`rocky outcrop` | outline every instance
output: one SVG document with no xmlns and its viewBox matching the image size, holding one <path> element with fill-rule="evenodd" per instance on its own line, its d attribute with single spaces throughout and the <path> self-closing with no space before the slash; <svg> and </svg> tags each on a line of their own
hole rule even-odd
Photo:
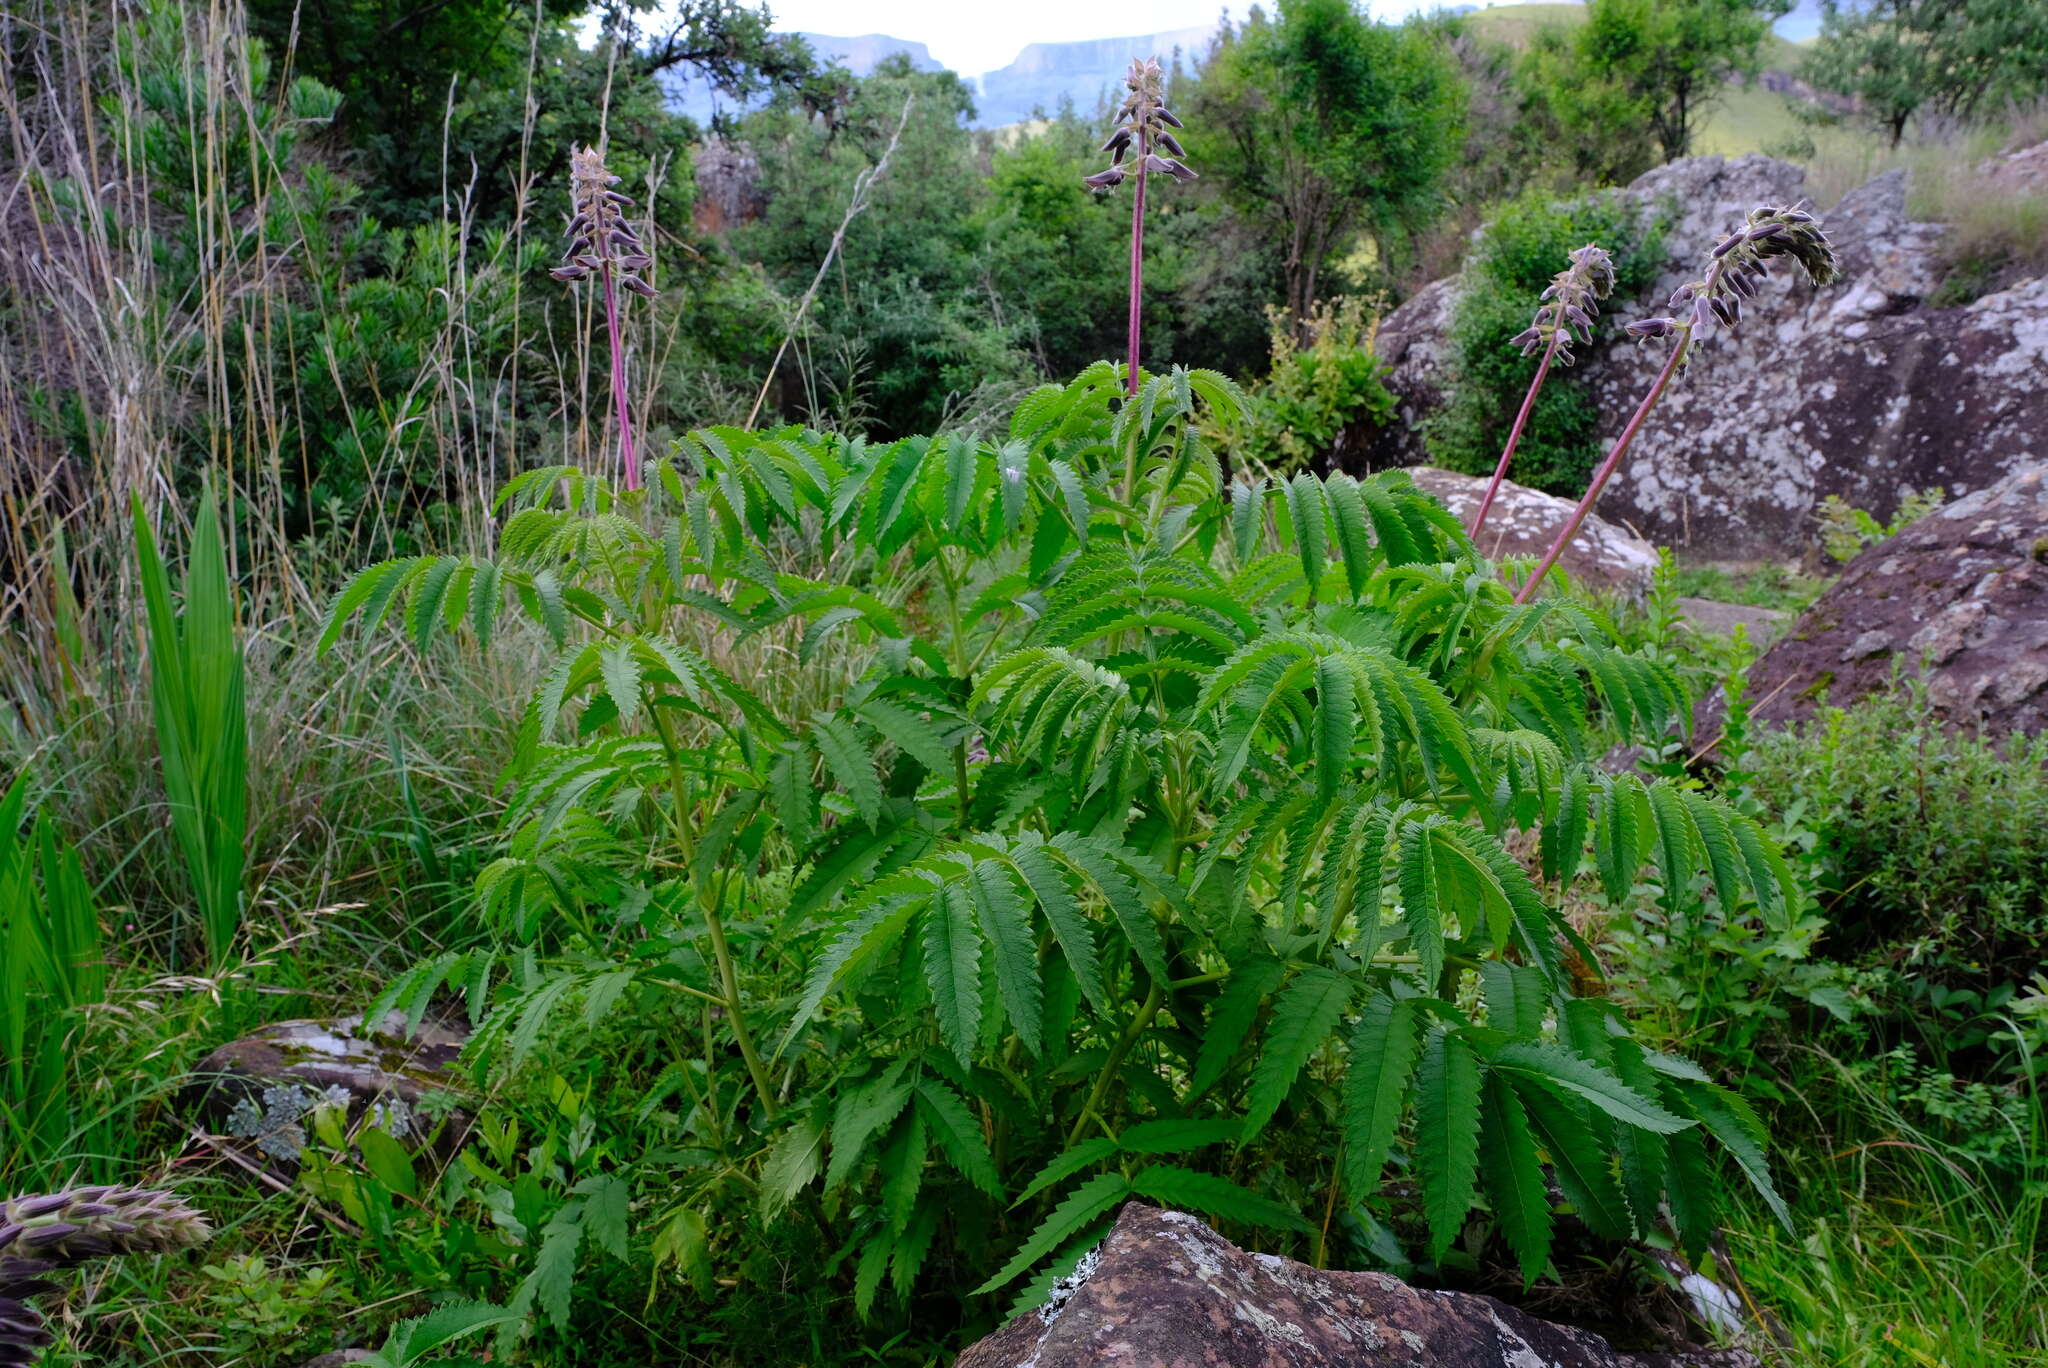
<svg viewBox="0 0 2048 1368">
<path fill-rule="evenodd" d="M 1038 1310 L 1026 1313 L 961 1355 L 955 1368 L 1312 1368 L 1689 1368 L 1756 1368 L 1756 1359 L 1741 1350 L 1678 1354 L 1621 1354 L 1596 1335 L 1536 1319 L 1488 1296 L 1417 1289 L 1383 1274 L 1319 1270 L 1286 1259 L 1240 1251 L 1194 1216 L 1132 1204 L 1125 1206 L 1109 1236 Z"/>
<path fill-rule="evenodd" d="M 416 1145 L 434 1139 L 451 1149 L 468 1129 L 463 1111 L 442 1101 L 457 1083 L 445 1075 L 460 1053 L 465 1038 L 457 1031 L 430 1023 L 408 1036 L 403 1015 L 393 1012 L 375 1029 L 365 1029 L 360 1016 L 329 1022 L 306 1020 L 274 1023 L 212 1052 L 196 1067 L 184 1093 L 187 1106 L 209 1130 L 242 1142 L 272 1166 L 293 1167 L 307 1142 L 311 1114 L 322 1105 L 345 1109 L 345 1128 L 374 1125 L 396 1138 Z"/>
<path fill-rule="evenodd" d="M 1816 505 L 1830 493 L 1888 518 L 1903 491 L 1941 486 L 1959 494 L 1981 489 L 2048 454 L 2048 279 L 2035 279 L 1961 307 L 1934 309 L 1923 302 L 1940 282 L 1942 227 L 1907 219 L 1905 174 L 1894 170 L 1852 192 L 1823 217 L 1844 268 L 1839 283 L 1817 290 L 1786 268 L 1767 283 L 1737 330 L 1708 337 L 1635 442 L 1627 463 L 1603 494 L 1598 509 L 1656 541 L 1726 558 L 1781 557 L 1810 543 Z M 1674 287 L 1695 276 L 1711 245 L 1756 204 L 1796 202 L 1806 193 L 1801 169 L 1760 155 L 1689 158 L 1648 173 L 1620 192 L 1669 217 L 1667 267 L 1640 299 L 1613 301 L 1601 323 L 1608 328 L 1657 312 Z M 1425 288 L 1383 323 L 1378 339 L 1404 419 L 1372 454 L 1373 465 L 1413 464 L 1427 458 L 1417 424 L 1438 406 L 1446 377 L 1445 338 L 1460 282 L 1454 277 Z M 1665 359 L 1663 347 L 1614 341 L 1581 362 L 1573 377 L 1588 383 L 1603 416 L 1603 440 L 1614 437 Z"/>
<path fill-rule="evenodd" d="M 2048 730 L 2048 462 L 2023 469 L 1989 488 L 1951 503 L 1853 559 L 1840 578 L 1752 668 L 1748 692 L 1754 717 L 1774 722 L 1809 716 L 1822 702 L 1842 704 L 1891 684 L 1895 664 L 1925 679 L 1929 701 L 1946 722 L 2035 735 Z"/>
<path fill-rule="evenodd" d="M 693 206 L 693 224 L 700 234 L 715 235 L 758 220 L 765 211 L 767 202 L 758 159 L 749 147 L 712 136 L 697 146 L 693 154 L 697 194 Z"/>
<path fill-rule="evenodd" d="M 2048 195 L 2048 142 L 2041 142 L 2026 148 L 1997 154 L 1984 162 L 1977 168 L 1987 191 L 2004 195 Z"/>
<path fill-rule="evenodd" d="M 1619 593 L 1639 602 L 1644 597 L 1658 565 L 1657 550 L 1647 542 L 1597 515 L 1588 515 L 1559 559 L 1559 566 L 1578 584 Z M 1540 557 L 1569 518 L 1575 504 L 1504 479 L 1477 540 L 1480 551 L 1496 561 L 1510 556 Z M 1469 523 L 1489 481 L 1433 467 L 1418 467 L 1411 472 L 1418 487 L 1436 497 L 1459 521 Z"/>
</svg>

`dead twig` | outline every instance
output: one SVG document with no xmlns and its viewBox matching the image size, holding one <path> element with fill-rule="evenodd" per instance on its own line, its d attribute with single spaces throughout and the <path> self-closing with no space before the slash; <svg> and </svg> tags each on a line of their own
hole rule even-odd
<svg viewBox="0 0 2048 1368">
<path fill-rule="evenodd" d="M 887 147 L 874 166 L 863 171 L 856 176 L 847 210 L 809 287 L 799 301 L 789 327 L 773 359 L 747 419 L 746 426 L 751 429 L 758 417 L 783 358 L 840 250 L 852 222 L 867 206 L 871 190 L 886 172 L 907 123 L 914 101 L 914 93 L 906 96 L 898 125 Z"/>
</svg>

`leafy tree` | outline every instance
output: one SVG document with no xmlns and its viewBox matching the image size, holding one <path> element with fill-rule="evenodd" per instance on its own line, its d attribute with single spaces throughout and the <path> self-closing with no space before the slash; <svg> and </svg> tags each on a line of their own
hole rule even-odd
<svg viewBox="0 0 2048 1368">
<path fill-rule="evenodd" d="M 606 0 L 603 31 L 621 46 L 618 58 L 603 44 L 593 51 L 579 45 L 569 23 L 592 6 L 585 0 L 249 0 L 250 30 L 278 54 L 290 53 L 294 71 L 315 77 L 344 95 L 337 125 L 356 152 L 372 208 L 386 221 L 411 224 L 455 214 L 465 186 L 473 220 L 486 227 L 508 217 L 519 200 L 514 180 L 523 171 L 541 185 L 559 182 L 571 143 L 597 143 L 601 125 L 616 139 L 644 149 L 680 150 L 692 128 L 664 110 L 654 76 L 673 67 L 691 66 L 728 94 L 741 95 L 812 79 L 817 68 L 802 40 L 770 34 L 768 10 L 733 0 L 685 0 L 668 8 L 660 31 L 646 30 L 637 17 L 648 0 Z M 533 138 L 527 139 L 528 98 L 532 99 Z"/>
<path fill-rule="evenodd" d="M 977 217 L 984 185 L 971 131 L 972 93 L 952 71 L 920 72 L 901 54 L 885 59 L 869 77 L 849 83 L 844 100 L 816 108 L 788 95 L 747 121 L 743 130 L 759 158 L 769 212 L 733 237 L 733 250 L 759 263 L 792 303 L 810 283 L 841 225 L 855 184 L 889 155 L 888 171 L 873 183 L 868 209 L 848 223 L 835 265 L 806 321 L 801 362 L 784 381 L 783 409 L 898 435 L 932 425 L 985 392 L 1019 393 L 1036 377 L 1019 344 L 1023 322 L 1005 310 L 982 256 Z"/>
<path fill-rule="evenodd" d="M 1191 148 L 1237 213 L 1282 242 L 1286 306 L 1297 318 L 1309 315 L 1326 264 L 1362 231 L 1372 239 L 1384 263 L 1437 208 L 1442 178 L 1457 151 L 1464 99 L 1455 64 L 1435 32 L 1417 24 L 1396 28 L 1373 23 L 1349 0 L 1282 0 L 1273 18 L 1256 9 L 1242 29 L 1226 30 L 1197 82 L 1187 122 L 1201 137 Z"/>
<path fill-rule="evenodd" d="M 1583 22 L 1572 28 L 1553 25 L 1540 32 L 1523 65 L 1531 115 L 1552 125 L 1580 171 L 1601 180 L 1622 181 L 1647 168 L 1651 145 L 1667 161 L 1687 155 L 1702 118 L 1731 77 L 1755 74 L 1772 20 L 1789 9 L 1788 0 L 1592 0 Z"/>
<path fill-rule="evenodd" d="M 2026 99 L 2048 89 L 2048 6 L 2003 0 L 1869 0 L 1862 5 L 1826 0 L 1822 32 L 1801 71 L 1816 86 L 1854 97 L 1862 115 L 1886 132 L 1897 147 L 1909 122 L 1924 111 L 1968 119 L 1999 98 Z"/>
</svg>

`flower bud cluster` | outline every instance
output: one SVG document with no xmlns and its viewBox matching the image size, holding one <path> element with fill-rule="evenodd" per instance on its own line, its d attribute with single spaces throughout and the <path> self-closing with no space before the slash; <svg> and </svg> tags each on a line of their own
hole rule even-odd
<svg viewBox="0 0 2048 1368">
<path fill-rule="evenodd" d="M 567 281 L 583 280 L 609 266 L 618 285 L 644 297 L 653 297 L 657 291 L 638 274 L 653 263 L 623 211 L 634 201 L 611 188 L 621 179 L 609 173 L 598 150 L 588 147 L 576 150 L 571 157 L 571 190 L 574 213 L 566 232 L 571 241 L 563 265 L 550 271 L 555 279 Z"/>
<path fill-rule="evenodd" d="M 1772 273 L 1766 262 L 1775 257 L 1792 257 L 1816 286 L 1828 284 L 1838 276 L 1838 264 L 1832 248 L 1815 216 L 1800 209 L 1763 206 L 1751 211 L 1743 228 L 1726 237 L 1711 250 L 1704 278 L 1679 285 L 1667 302 L 1672 314 L 1634 321 L 1625 328 L 1630 336 L 1645 340 L 1695 333 L 1717 323 L 1732 330 L 1741 321 L 1743 302 L 1753 298 Z"/>
<path fill-rule="evenodd" d="M 27 1299 L 55 1290 L 43 1275 L 90 1259 L 136 1252 L 164 1252 L 201 1244 L 212 1233 L 201 1213 L 164 1191 L 103 1186 L 81 1188 L 44 1196 L 17 1197 L 0 1203 L 0 1368 L 26 1368 L 52 1337 Z"/>
<path fill-rule="evenodd" d="M 1575 334 L 1579 341 L 1590 343 L 1592 319 L 1599 315 L 1597 300 L 1611 295 L 1616 280 L 1610 254 L 1592 243 L 1568 253 L 1571 266 L 1556 275 L 1544 291 L 1530 327 L 1510 340 L 1510 345 L 1520 346 L 1525 357 L 1557 340 L 1556 358 L 1567 366 L 1573 364 L 1572 348 Z"/>
<path fill-rule="evenodd" d="M 1087 186 L 1100 192 L 1120 184 L 1134 168 L 1168 174 L 1183 183 L 1197 178 L 1197 174 L 1179 159 L 1187 155 L 1171 130 L 1183 128 L 1182 122 L 1167 109 L 1163 100 L 1163 72 L 1156 59 L 1133 59 L 1125 79 L 1129 93 L 1117 111 L 1117 127 L 1100 150 L 1113 154 L 1111 167 L 1083 179 Z M 1171 155 L 1162 155 L 1154 148 L 1162 148 Z M 1135 153 L 1128 165 L 1125 156 Z"/>
</svg>

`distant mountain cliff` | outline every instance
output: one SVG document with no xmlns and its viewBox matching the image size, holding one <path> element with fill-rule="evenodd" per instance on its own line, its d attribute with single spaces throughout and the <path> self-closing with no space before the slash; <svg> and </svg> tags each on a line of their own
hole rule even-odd
<svg viewBox="0 0 2048 1368">
<path fill-rule="evenodd" d="M 1102 96 L 1120 93 L 1120 80 L 1133 56 L 1157 56 L 1167 65 L 1178 48 L 1184 64 L 1192 68 L 1207 50 L 1215 24 L 1146 35 L 1068 42 L 1029 43 L 1010 64 L 981 76 L 977 123 L 983 126 L 999 126 L 1030 118 L 1036 108 L 1051 113 L 1068 97 L 1082 112 L 1092 111 Z"/>
</svg>

